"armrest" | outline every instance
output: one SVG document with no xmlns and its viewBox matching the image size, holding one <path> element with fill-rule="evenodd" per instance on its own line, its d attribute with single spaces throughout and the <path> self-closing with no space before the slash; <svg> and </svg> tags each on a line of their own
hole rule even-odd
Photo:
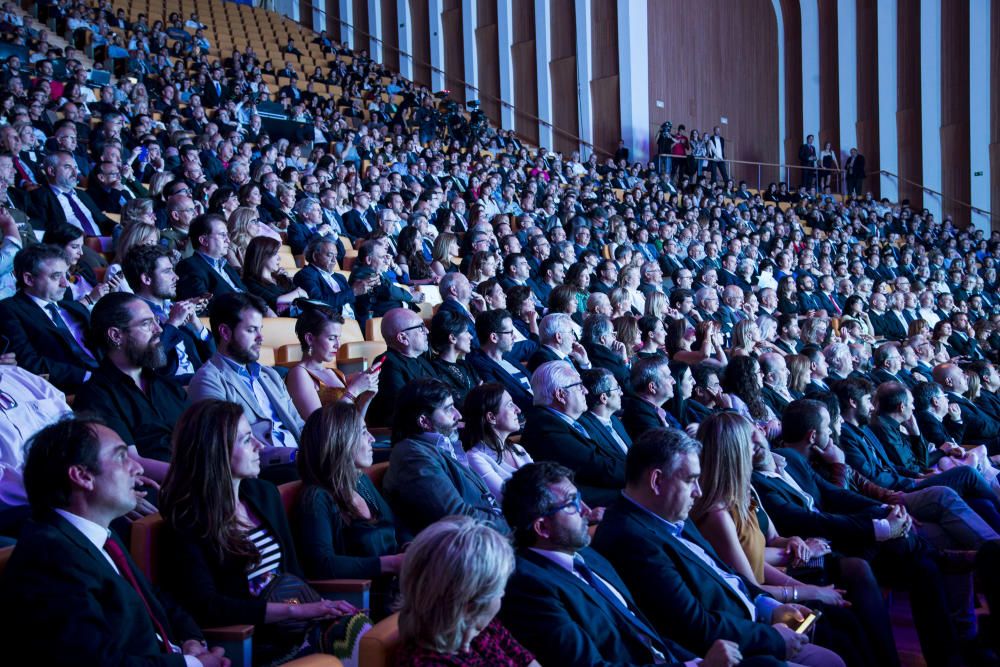
<svg viewBox="0 0 1000 667">
<path fill-rule="evenodd" d="M 240 642 L 250 638 L 253 634 L 255 625 L 230 625 L 203 629 L 203 633 L 209 642 Z"/>
<path fill-rule="evenodd" d="M 318 593 L 360 593 L 369 591 L 371 587 L 371 580 L 363 579 L 331 579 L 329 580 L 311 580 L 308 582 Z"/>
</svg>

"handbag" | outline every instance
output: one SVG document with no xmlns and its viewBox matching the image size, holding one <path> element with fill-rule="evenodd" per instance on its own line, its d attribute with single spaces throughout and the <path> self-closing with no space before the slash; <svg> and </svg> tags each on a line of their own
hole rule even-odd
<svg viewBox="0 0 1000 667">
<path fill-rule="evenodd" d="M 263 591 L 262 596 L 269 602 L 288 604 L 295 604 L 310 603 L 319 601 L 323 598 L 306 582 L 293 574 L 281 573 L 272 580 Z M 301 641 L 302 637 L 315 622 L 304 619 L 287 619 L 269 625 L 291 640 L 294 636 L 294 641 Z"/>
</svg>

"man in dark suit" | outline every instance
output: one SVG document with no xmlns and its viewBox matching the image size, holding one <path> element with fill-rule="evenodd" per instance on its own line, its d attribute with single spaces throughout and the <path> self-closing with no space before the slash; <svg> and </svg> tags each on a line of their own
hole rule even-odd
<svg viewBox="0 0 1000 667">
<path fill-rule="evenodd" d="M 114 223 L 100 209 L 90 196 L 84 192 L 76 190 L 79 175 L 73 155 L 65 151 L 56 151 L 46 156 L 42 169 L 47 183 L 30 192 L 28 206 L 28 215 L 34 221 L 37 228 L 46 229 L 58 223 L 67 223 L 82 229 L 86 236 L 110 236 Z"/>
<path fill-rule="evenodd" d="M 590 368 L 591 364 L 587 351 L 579 342 L 579 328 L 569 315 L 562 313 L 550 313 L 543 318 L 539 324 L 539 345 L 537 350 L 532 354 L 527 363 L 528 371 L 533 372 L 542 364 L 550 361 L 563 360 L 571 362 L 578 371 Z"/>
<path fill-rule="evenodd" d="M 915 414 L 920 431 L 927 441 L 947 454 L 957 456 L 959 452 L 964 455 L 965 450 L 957 444 L 965 441 L 965 427 L 959 405 L 951 403 L 942 388 L 935 382 L 921 382 L 912 390 Z M 952 454 L 953 449 L 952 444 L 959 450 Z"/>
<path fill-rule="evenodd" d="M 954 351 L 955 356 L 961 356 L 971 360 L 979 360 L 985 357 L 975 337 L 975 333 L 969 322 L 968 313 L 957 311 L 951 314 L 952 333 L 948 340 L 948 344 Z"/>
<path fill-rule="evenodd" d="M 865 157 L 860 154 L 856 148 L 851 148 L 849 156 L 845 161 L 844 168 L 848 195 L 860 196 L 862 192 L 864 180 L 866 174 Z"/>
<path fill-rule="evenodd" d="M 567 466 L 575 472 L 584 499 L 595 506 L 604 506 L 613 501 L 624 485 L 624 459 L 598 446 L 578 420 L 587 409 L 586 390 L 578 372 L 566 361 L 551 361 L 541 365 L 532 373 L 531 384 L 535 407 L 527 415 L 522 441 L 525 448 L 534 460 L 551 460 Z"/>
<path fill-rule="evenodd" d="M 122 183 L 118 164 L 108 161 L 102 161 L 96 167 L 89 180 L 89 184 L 86 192 L 102 212 L 118 214 L 129 200 L 134 198 L 138 195 Z"/>
<path fill-rule="evenodd" d="M 818 162 L 818 156 L 816 148 L 814 144 L 814 135 L 809 134 L 806 138 L 806 142 L 800 146 L 798 153 L 799 164 L 802 168 L 802 176 L 801 185 L 807 189 L 812 188 L 815 184 Z"/>
<path fill-rule="evenodd" d="M 350 285 L 343 276 L 335 272 L 336 264 L 336 248 L 328 237 L 314 236 L 305 247 L 305 257 L 308 264 L 293 276 L 293 283 L 305 291 L 311 300 L 324 302 L 344 317 L 358 319 L 354 309 L 357 297 L 366 293 L 377 280 L 377 276 L 372 276 L 366 280 L 359 280 Z"/>
<path fill-rule="evenodd" d="M 964 371 L 957 364 L 945 363 L 935 367 L 933 371 L 934 381 L 944 389 L 950 402 L 958 405 L 961 411 L 962 420 L 965 424 L 965 444 L 971 442 L 985 444 L 991 456 L 1000 455 L 1000 421 L 977 406 L 964 395 L 968 388 L 968 379 Z"/>
<path fill-rule="evenodd" d="M 782 417 L 782 437 L 789 446 L 772 454 L 766 441 L 755 443 L 753 485 L 769 515 L 790 534 L 805 534 L 825 537 L 830 540 L 835 551 L 864 557 L 871 561 L 880 583 L 908 589 L 923 654 L 936 664 L 945 664 L 958 659 L 959 637 L 949 614 L 949 605 L 938 563 L 942 555 L 914 531 L 911 518 L 903 505 L 893 505 L 890 510 L 880 503 L 828 482 L 810 467 L 806 455 L 812 449 L 824 450 L 829 446 L 831 435 L 829 411 L 821 401 L 799 400 L 790 405 Z"/>
<path fill-rule="evenodd" d="M 362 191 L 354 195 L 353 208 L 349 211 L 343 214 L 344 230 L 356 246 L 358 239 L 366 239 L 379 227 L 377 218 L 370 208 L 371 197 L 368 192 Z"/>
<path fill-rule="evenodd" d="M 591 511 L 581 500 L 569 469 L 551 462 L 532 463 L 516 471 L 506 484 L 502 510 L 513 530 L 517 550 L 515 570 L 507 584 L 500 615 L 505 627 L 544 664 L 572 667 L 666 664 L 678 667 L 695 660 L 695 656 L 653 628 L 612 566 L 597 552 L 589 548 L 588 519 Z M 779 663 L 744 661 L 733 642 L 718 641 L 709 648 L 702 665 L 762 665 Z"/>
<path fill-rule="evenodd" d="M 894 341 L 889 341 L 876 348 L 873 354 L 873 364 L 872 379 L 877 384 L 888 382 L 898 382 L 904 384 L 907 388 L 912 390 L 919 382 L 907 371 L 902 367 L 903 361 L 900 344 Z"/>
<path fill-rule="evenodd" d="M 630 373 L 630 384 L 632 391 L 623 398 L 623 406 L 622 421 L 630 437 L 634 440 L 647 430 L 666 427 L 681 428 L 682 426 L 675 416 L 664 410 L 663 405 L 673 397 L 675 381 L 669 367 L 669 360 L 665 357 L 652 357 L 639 359 L 633 363 Z"/>
<path fill-rule="evenodd" d="M 447 451 L 456 446 L 450 439 L 456 432 L 462 416 L 455 407 L 450 390 L 440 380 L 425 376 L 408 383 L 394 398 L 398 405 L 393 427 L 393 445 L 390 465 L 384 483 L 386 497 L 398 519 L 410 534 L 415 534 L 432 523 L 447 516 L 460 514 L 476 518 L 505 534 L 510 532 L 497 502 L 482 480 L 454 450 Z"/>
<path fill-rule="evenodd" d="M 532 408 L 533 398 L 530 378 L 522 364 L 511 354 L 514 346 L 513 323 L 510 313 L 503 309 L 483 311 L 476 318 L 477 337 L 481 347 L 473 349 L 466 359 L 479 375 L 484 382 L 495 382 L 503 385 L 522 412 L 526 412 Z"/>
<path fill-rule="evenodd" d="M 593 440 L 603 450 L 615 457 L 625 460 L 625 456 L 632 443 L 631 439 L 620 420 L 616 415 L 622 408 L 622 389 L 616 378 L 608 369 L 596 368 L 581 372 L 581 378 L 587 391 L 587 410 L 578 420 Z"/>
<path fill-rule="evenodd" d="M 115 432 L 96 421 L 77 418 L 48 426 L 35 437 L 24 470 L 27 493 L 36 518 L 25 526 L 0 582 L 4 604 L 0 609 L 0 626 L 8 641 L 8 655 L 13 664 L 135 664 L 181 667 L 188 665 L 187 655 L 206 667 L 230 664 L 220 648 L 206 649 L 200 629 L 185 611 L 157 593 L 128 554 L 120 539 L 110 531 L 111 522 L 138 510 L 142 495 L 136 491 L 143 468 L 127 455 L 127 446 Z"/>
<path fill-rule="evenodd" d="M 206 107 L 211 108 L 218 108 L 230 96 L 230 92 L 223 80 L 223 69 L 217 68 L 212 71 L 211 78 L 205 86 L 203 97 L 203 102 Z"/>
<path fill-rule="evenodd" d="M 876 293 L 871 296 L 871 307 L 869 311 L 869 316 L 876 336 L 898 341 L 906 337 L 907 331 L 894 313 L 887 310 L 887 303 L 886 296 L 880 293 Z"/>
<path fill-rule="evenodd" d="M 336 247 L 338 260 L 345 255 L 345 249 L 338 236 L 334 235 L 331 226 L 323 220 L 323 213 L 319 203 L 314 198 L 305 198 L 298 201 L 294 209 L 294 217 L 289 223 L 287 230 L 287 239 L 293 255 L 302 255 L 309 241 L 316 236 L 325 237 Z"/>
<path fill-rule="evenodd" d="M 475 329 L 475 317 L 472 312 L 472 307 L 474 303 L 478 313 L 485 310 L 486 305 L 482 296 L 473 292 L 471 284 L 466 276 L 458 272 L 452 272 L 445 275 L 438 284 L 442 300 L 438 310 L 444 310 L 453 312 L 465 323 L 471 335 L 473 347 L 479 347 L 479 341 Z"/>
<path fill-rule="evenodd" d="M 794 399 L 788 387 L 789 373 L 784 355 L 774 352 L 760 354 L 759 363 L 763 378 L 762 397 L 765 403 L 771 408 L 775 415 L 780 415 L 786 406 Z"/>
<path fill-rule="evenodd" d="M 700 444 L 678 429 L 653 429 L 636 440 L 628 456 L 628 478 L 624 495 L 609 507 L 594 537 L 594 548 L 611 562 L 634 592 L 638 603 L 659 633 L 673 632 L 688 651 L 699 653 L 721 639 L 738 643 L 741 653 L 811 663 L 810 657 L 827 656 L 837 662 L 826 650 L 809 644 L 805 637 L 788 628 L 811 611 L 799 604 L 782 604 L 725 565 L 687 517 L 700 491 L 698 485 Z"/>
<path fill-rule="evenodd" d="M 232 292 L 246 292 L 247 290 L 238 273 L 226 260 L 230 244 L 226 222 L 222 216 L 217 214 L 208 213 L 197 216 L 192 222 L 189 231 L 189 242 L 194 245 L 195 251 L 192 256 L 180 261 L 175 268 L 179 278 L 177 290 L 178 296 L 183 299 L 197 298 L 207 293 L 217 295 Z"/>
<path fill-rule="evenodd" d="M 629 380 L 628 356 L 624 343 L 617 340 L 613 324 L 610 318 L 605 315 L 595 315 L 588 316 L 584 326 L 583 345 L 592 366 L 609 370 L 615 377 L 619 385 L 626 385 Z"/>
<path fill-rule="evenodd" d="M 398 395 L 407 384 L 419 378 L 435 378 L 437 375 L 426 356 L 428 348 L 428 330 L 419 315 L 405 308 L 397 308 L 386 313 L 381 322 L 381 333 L 389 349 L 382 358 L 384 362 L 379 375 L 379 390 L 371 402 L 368 413 L 368 421 L 375 426 L 391 426 Z"/>
<path fill-rule="evenodd" d="M 166 355 L 166 364 L 157 370 L 161 375 L 173 378 L 185 386 L 201 365 L 215 353 L 215 346 L 210 331 L 196 315 L 196 301 L 175 301 L 178 278 L 174 270 L 170 252 L 164 246 L 139 246 L 131 251 L 123 260 L 123 272 L 133 292 L 147 303 L 162 330 L 161 343 Z"/>
<path fill-rule="evenodd" d="M 64 298 L 67 292 L 67 264 L 63 250 L 55 246 L 37 244 L 20 251 L 14 258 L 14 271 L 19 288 L 16 294 L 0 302 L 0 333 L 10 341 L 9 351 L 16 354 L 18 365 L 37 375 L 47 375 L 50 382 L 68 394 L 74 394 L 98 366 L 97 355 L 88 348 L 85 333 L 89 325 L 89 312 L 81 303 Z"/>
</svg>

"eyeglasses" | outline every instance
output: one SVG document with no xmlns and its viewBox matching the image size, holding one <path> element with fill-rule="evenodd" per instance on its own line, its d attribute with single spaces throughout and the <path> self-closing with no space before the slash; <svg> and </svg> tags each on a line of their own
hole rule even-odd
<svg viewBox="0 0 1000 667">
<path fill-rule="evenodd" d="M 551 509 L 542 516 L 545 517 L 550 517 L 562 511 L 567 511 L 568 514 L 581 514 L 582 512 L 583 503 L 579 494 L 573 494 L 566 502 Z"/>
<path fill-rule="evenodd" d="M 582 387 L 584 382 L 580 381 L 563 387 L 562 389 L 567 391 L 576 387 Z"/>
<path fill-rule="evenodd" d="M 400 333 L 406 332 L 412 330 L 421 329 L 427 331 L 426 325 L 424 323 L 420 323 L 420 324 L 405 328 L 400 331 Z"/>
<path fill-rule="evenodd" d="M 121 328 L 126 329 L 140 329 L 146 331 L 150 331 L 155 324 L 156 320 L 153 318 L 148 318 L 134 324 L 130 324 Z"/>
</svg>

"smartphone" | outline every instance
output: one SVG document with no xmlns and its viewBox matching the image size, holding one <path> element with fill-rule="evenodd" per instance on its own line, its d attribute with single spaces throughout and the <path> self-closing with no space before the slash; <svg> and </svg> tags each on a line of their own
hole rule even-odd
<svg viewBox="0 0 1000 667">
<path fill-rule="evenodd" d="M 795 630 L 797 633 L 804 634 L 809 630 L 822 615 L 822 611 L 815 611 L 817 612 L 810 613 Z"/>
<path fill-rule="evenodd" d="M 140 148 L 137 156 L 139 161 L 143 163 L 147 162 L 149 157 L 149 151 L 148 147 L 144 146 Z"/>
<path fill-rule="evenodd" d="M 378 373 L 384 363 L 385 359 L 384 357 L 374 363 L 370 369 L 369 368 L 367 372 L 371 374 Z"/>
</svg>

